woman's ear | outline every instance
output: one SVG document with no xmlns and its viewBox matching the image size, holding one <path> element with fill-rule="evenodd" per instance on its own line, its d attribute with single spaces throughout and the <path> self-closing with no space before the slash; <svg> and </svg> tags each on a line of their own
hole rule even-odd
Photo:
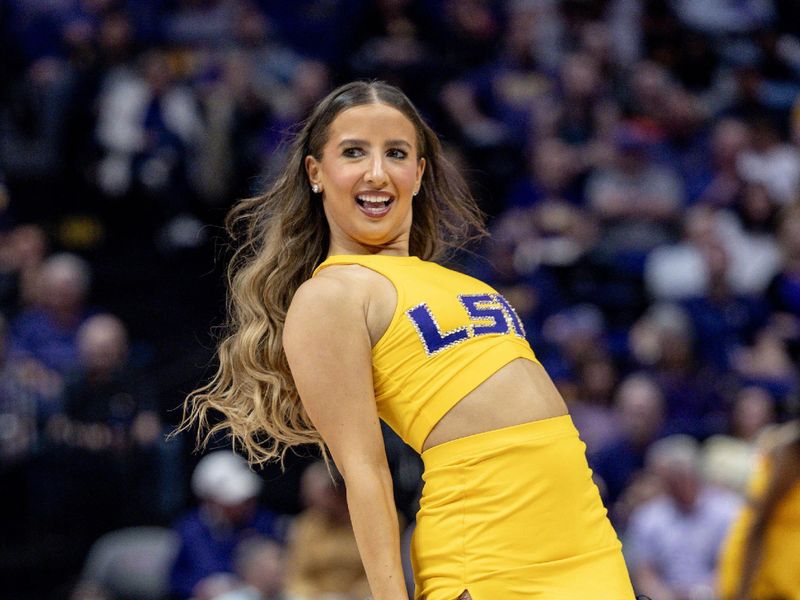
<svg viewBox="0 0 800 600">
<path fill-rule="evenodd" d="M 414 195 L 416 195 L 420 189 L 422 183 L 422 179 L 426 166 L 426 160 L 423 156 L 418 160 L 416 179 L 416 183 Z"/>
<path fill-rule="evenodd" d="M 321 190 L 320 173 L 319 162 L 311 155 L 307 155 L 304 161 L 304 165 L 308 176 L 309 182 L 313 190 L 316 186 L 315 193 L 319 193 Z"/>
</svg>

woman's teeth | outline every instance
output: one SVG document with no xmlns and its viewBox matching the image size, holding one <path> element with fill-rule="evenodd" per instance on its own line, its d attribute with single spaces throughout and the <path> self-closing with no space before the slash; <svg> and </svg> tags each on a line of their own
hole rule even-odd
<svg viewBox="0 0 800 600">
<path fill-rule="evenodd" d="M 390 197 L 378 196 L 358 196 L 356 199 L 359 204 L 367 208 L 375 208 L 388 207 L 392 200 L 394 200 Z"/>
<path fill-rule="evenodd" d="M 393 202 L 394 198 L 390 196 L 381 196 L 361 195 L 356 197 L 357 203 L 365 214 L 376 217 L 381 216 L 389 212 L 390 206 Z"/>
</svg>

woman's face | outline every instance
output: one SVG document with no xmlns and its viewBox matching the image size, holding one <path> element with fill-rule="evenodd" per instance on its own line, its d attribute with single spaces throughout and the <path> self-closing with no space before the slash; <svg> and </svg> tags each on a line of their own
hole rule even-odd
<svg viewBox="0 0 800 600">
<path fill-rule="evenodd" d="M 321 189 L 323 206 L 331 234 L 329 254 L 360 254 L 378 251 L 395 254 L 407 255 L 412 216 L 412 196 L 419 188 L 426 160 L 418 156 L 415 127 L 409 119 L 398 110 L 385 104 L 366 104 L 347 109 L 341 112 L 330 125 L 327 140 L 319 160 L 307 155 L 305 164 L 310 181 Z"/>
</svg>

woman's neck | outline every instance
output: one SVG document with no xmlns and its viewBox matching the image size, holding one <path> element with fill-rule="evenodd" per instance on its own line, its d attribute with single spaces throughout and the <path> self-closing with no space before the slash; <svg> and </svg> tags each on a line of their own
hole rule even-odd
<svg viewBox="0 0 800 600">
<path fill-rule="evenodd" d="M 409 256 L 409 250 L 407 241 L 397 241 L 399 242 L 381 246 L 369 246 L 357 243 L 349 244 L 343 244 L 331 243 L 328 251 L 327 256 L 342 255 L 372 255 L 379 254 L 397 256 Z"/>
</svg>

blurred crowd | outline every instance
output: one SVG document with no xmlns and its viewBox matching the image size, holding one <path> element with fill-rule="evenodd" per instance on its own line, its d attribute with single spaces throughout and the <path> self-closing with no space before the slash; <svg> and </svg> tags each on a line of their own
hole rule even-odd
<svg viewBox="0 0 800 600">
<path fill-rule="evenodd" d="M 490 220 L 491 238 L 454 258 L 461 268 L 493 284 L 517 307 L 534 350 L 563 393 L 585 443 L 598 486 L 621 537 L 637 590 L 659 600 L 745 599 L 717 582 L 738 571 L 747 518 L 767 532 L 766 516 L 744 510 L 753 494 L 777 494 L 778 514 L 800 524 L 797 473 L 778 448 L 793 447 L 800 355 L 800 6 L 792 0 L 258 0 L 6 0 L 0 4 L 0 488 L 9 502 L 1 512 L 0 569 L 9 598 L 294 600 L 332 598 L 363 600 L 367 593 L 349 527 L 342 489 L 312 454 L 290 457 L 286 474 L 269 467 L 257 479 L 230 453 L 194 455 L 190 437 L 164 438 L 179 419 L 181 398 L 211 372 L 216 329 L 224 315 L 222 216 L 235 200 L 261 191 L 281 166 L 287 138 L 314 103 L 334 85 L 356 78 L 378 78 L 400 86 L 420 108 L 468 179 Z M 389 430 L 385 431 L 401 521 L 412 531 L 421 464 Z M 779 495 L 768 482 L 779 479 L 789 487 Z"/>
</svg>

